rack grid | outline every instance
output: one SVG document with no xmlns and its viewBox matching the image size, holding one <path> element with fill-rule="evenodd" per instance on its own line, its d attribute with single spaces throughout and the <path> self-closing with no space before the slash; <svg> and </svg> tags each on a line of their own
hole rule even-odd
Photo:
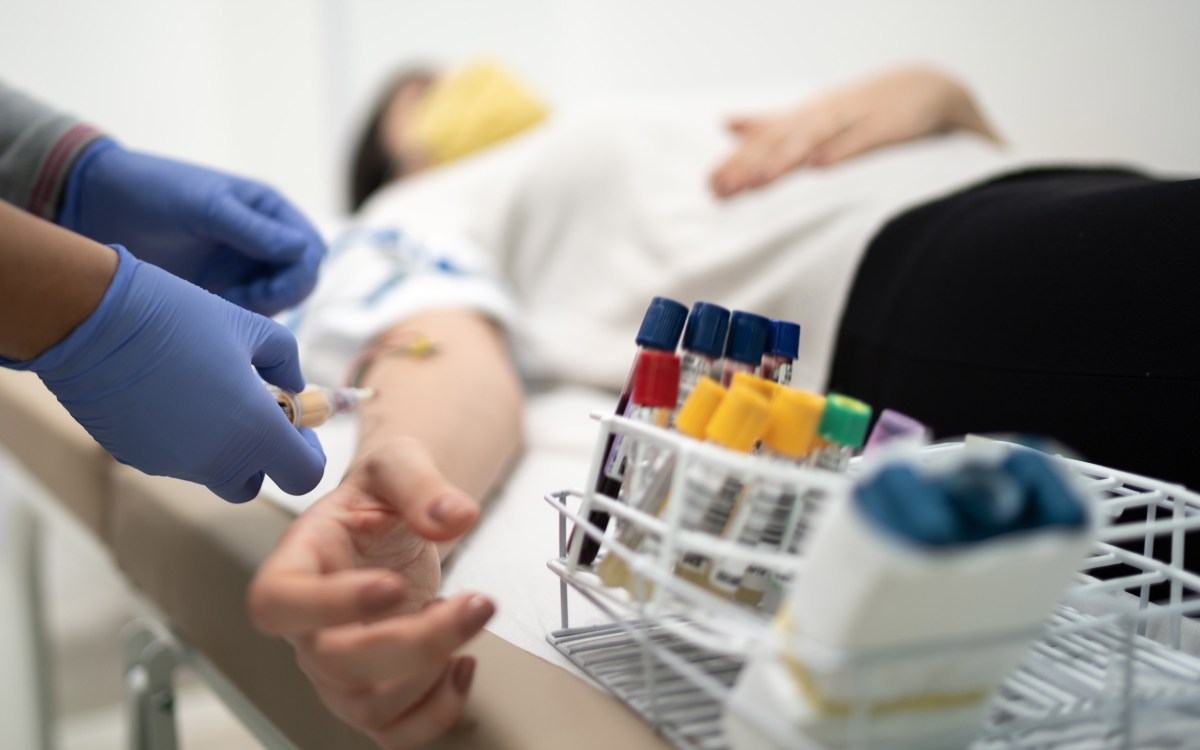
<svg viewBox="0 0 1200 750">
<path fill-rule="evenodd" d="M 1184 487 L 1056 455 L 1091 495 L 1104 521 L 1091 552 L 1057 610 L 1039 627 L 851 653 L 831 651 L 809 642 L 789 644 L 810 663 L 844 666 L 854 675 L 855 694 L 845 736 L 834 745 L 803 735 L 766 709 L 742 706 L 739 715 L 782 747 L 800 750 L 872 747 L 869 738 L 871 678 L 884 666 L 932 652 L 972 654 L 1016 642 L 1033 642 L 1023 660 L 995 692 L 971 750 L 1046 749 L 1186 748 L 1200 746 L 1200 624 L 1187 615 L 1200 615 L 1200 578 L 1183 568 L 1187 530 L 1200 529 L 1200 497 Z M 679 529 L 680 503 L 669 504 L 661 519 L 597 493 L 565 490 L 544 497 L 559 513 L 559 555 L 547 565 L 559 577 L 562 627 L 546 637 L 559 652 L 650 722 L 669 742 L 684 750 L 728 749 L 721 719 L 746 655 L 756 648 L 783 649 L 766 613 L 725 599 L 672 574 L 672 563 L 680 550 L 698 551 L 714 559 L 737 559 L 790 575 L 803 574 L 804 556 L 754 551 L 728 540 Z M 822 491 L 835 499 L 852 488 L 856 465 L 845 475 L 769 465 L 614 415 L 593 415 L 601 425 L 586 486 L 595 487 L 607 435 L 618 432 L 676 455 L 672 494 L 683 491 L 682 476 L 690 462 L 716 463 L 740 478 L 760 477 Z M 605 587 L 592 567 L 577 564 L 583 533 L 568 541 L 567 522 L 601 542 L 603 554 L 620 556 L 630 571 L 633 590 Z M 630 549 L 587 520 L 595 509 L 606 511 L 623 524 L 636 524 L 662 539 L 652 553 Z M 592 602 L 609 620 L 601 625 L 571 627 L 568 590 Z M 918 455 L 921 461 L 940 461 L 963 448 L 962 442 L 928 446 Z"/>
</svg>

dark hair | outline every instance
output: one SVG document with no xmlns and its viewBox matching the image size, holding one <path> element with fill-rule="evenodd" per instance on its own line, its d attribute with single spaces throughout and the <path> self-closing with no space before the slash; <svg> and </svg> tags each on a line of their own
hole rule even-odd
<svg viewBox="0 0 1200 750">
<path fill-rule="evenodd" d="M 352 158 L 349 184 L 351 211 L 357 211 L 370 195 L 391 180 L 404 174 L 405 168 L 399 159 L 394 158 L 386 152 L 381 135 L 382 121 L 390 103 L 399 91 L 410 84 L 431 82 L 436 74 L 431 68 L 415 67 L 403 70 L 392 78 L 373 107 L 363 129 L 360 134 Z"/>
</svg>

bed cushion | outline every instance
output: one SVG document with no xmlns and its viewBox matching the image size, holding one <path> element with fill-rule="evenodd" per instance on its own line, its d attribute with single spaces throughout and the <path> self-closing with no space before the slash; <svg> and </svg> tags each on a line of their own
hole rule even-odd
<svg viewBox="0 0 1200 750">
<path fill-rule="evenodd" d="M 107 539 L 108 487 L 110 471 L 117 463 L 66 411 L 33 373 L 16 371 L 0 368 L 0 443 L 86 527 L 102 540 Z"/>
</svg>

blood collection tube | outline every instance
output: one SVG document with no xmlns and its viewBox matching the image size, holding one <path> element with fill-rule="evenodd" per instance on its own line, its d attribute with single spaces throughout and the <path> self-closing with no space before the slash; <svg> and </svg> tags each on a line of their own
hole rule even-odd
<svg viewBox="0 0 1200 750">
<path fill-rule="evenodd" d="M 729 387 L 740 386 L 749 387 L 761 395 L 769 401 L 773 399 L 776 394 L 785 388 L 774 382 L 752 374 L 744 372 L 737 372 L 733 374 Z"/>
<path fill-rule="evenodd" d="M 681 408 L 700 378 L 714 377 L 713 368 L 715 363 L 722 355 L 729 324 L 730 312 L 723 307 L 707 302 L 696 302 L 693 306 L 684 329 L 680 349 L 681 371 L 676 413 Z"/>
<path fill-rule="evenodd" d="M 680 374 L 680 359 L 676 355 L 657 351 L 644 351 L 639 354 L 630 401 L 630 419 L 663 428 L 668 426 L 677 398 Z M 625 477 L 619 495 L 623 500 L 626 496 L 639 494 L 651 463 L 659 451 L 657 446 L 630 438 L 622 442 L 621 449 L 625 454 L 620 460 L 626 464 Z"/>
<path fill-rule="evenodd" d="M 836 472 L 844 472 L 853 453 L 862 446 L 871 417 L 871 407 L 863 402 L 837 393 L 829 393 L 817 429 L 817 436 L 806 465 L 815 469 Z M 796 508 L 782 542 L 782 550 L 799 555 L 806 540 L 812 520 L 824 504 L 825 495 L 818 490 L 810 489 L 799 496 Z M 771 612 L 778 605 L 789 579 L 785 577 L 772 574 L 763 604 Z"/>
<path fill-rule="evenodd" d="M 851 456 L 862 446 L 872 414 L 871 407 L 864 402 L 836 393 L 830 393 L 827 398 L 824 412 L 817 430 L 818 441 L 810 460 L 810 465 L 816 468 L 837 472 L 845 471 Z"/>
<path fill-rule="evenodd" d="M 730 318 L 729 331 L 726 339 L 721 366 L 721 374 L 720 381 L 723 386 L 729 387 L 734 373 L 741 372 L 757 375 L 759 370 L 765 349 L 769 319 L 756 314 L 742 311 L 732 311 Z"/>
<path fill-rule="evenodd" d="M 685 504 L 680 523 L 683 530 L 695 530 L 717 536 L 723 531 L 743 488 L 743 482 L 720 468 L 704 463 L 694 462 L 689 466 L 684 480 Z M 730 388 L 705 427 L 705 441 L 739 453 L 748 453 L 762 436 L 769 410 L 769 400 L 745 383 Z M 675 570 L 681 577 L 703 584 L 708 572 L 710 561 L 707 556 L 696 552 L 685 552 L 680 557 Z"/>
<path fill-rule="evenodd" d="M 884 409 L 880 414 L 863 450 L 863 455 L 870 455 L 886 444 L 896 441 L 903 441 L 924 444 L 928 439 L 929 429 L 922 423 L 902 413 L 889 409 Z"/>
<path fill-rule="evenodd" d="M 697 441 L 705 440 L 707 426 L 727 394 L 727 390 L 711 378 L 701 378 L 676 416 L 674 424 L 675 430 Z M 629 496 L 627 500 L 631 506 L 645 513 L 660 517 L 667 506 L 671 481 L 675 465 L 675 452 L 668 452 L 661 455 L 651 468 L 649 478 L 640 484 L 643 488 L 640 496 Z M 648 584 L 644 583 L 642 591 L 635 591 L 628 578 L 628 567 L 623 559 L 615 555 L 606 555 L 599 564 L 598 571 L 602 581 L 609 586 L 623 585 L 633 594 L 649 594 Z M 658 538 L 648 535 L 644 528 L 631 524 L 624 527 L 618 537 L 618 541 L 631 550 L 652 553 L 657 547 Z"/>
<path fill-rule="evenodd" d="M 785 386 L 791 385 L 794 362 L 798 355 L 801 330 L 800 324 L 779 320 L 770 320 L 768 330 L 766 349 L 761 361 L 760 376 Z"/>
<path fill-rule="evenodd" d="M 711 379 L 702 377 L 676 416 L 673 429 L 697 441 L 704 441 L 708 424 L 726 396 L 727 390 Z M 643 487 L 640 496 L 628 496 L 629 504 L 640 511 L 660 517 L 669 502 L 669 492 L 675 464 L 675 452 L 662 453 L 650 469 L 649 478 L 639 484 Z M 641 592 L 635 590 L 628 578 L 628 567 L 623 559 L 615 555 L 605 555 L 597 568 L 602 581 L 609 586 L 623 585 L 633 594 L 648 595 L 649 584 L 644 583 Z M 658 539 L 650 535 L 640 526 L 629 524 L 618 535 L 618 541 L 631 550 L 653 553 L 657 546 Z"/>
<path fill-rule="evenodd" d="M 335 415 L 355 411 L 361 403 L 375 396 L 375 390 L 368 388 L 336 388 L 320 386 L 309 386 L 299 393 L 268 385 L 268 389 L 273 395 L 289 421 L 296 427 L 317 427 Z"/>
<path fill-rule="evenodd" d="M 676 456 L 673 451 L 660 452 L 643 464 L 635 461 L 622 490 L 629 490 L 624 499 L 630 507 L 649 515 L 660 516 L 667 503 Z M 675 429 L 694 439 L 704 439 L 704 427 L 725 396 L 725 389 L 709 378 L 702 378 L 677 414 Z M 604 554 L 596 570 L 605 586 L 625 586 L 635 593 L 628 585 L 629 567 L 623 559 L 613 554 Z M 627 523 L 617 533 L 617 541 L 636 552 L 651 544 L 645 529 L 635 523 Z"/>
<path fill-rule="evenodd" d="M 798 466 L 805 460 L 812 447 L 825 400 L 821 395 L 797 389 L 780 388 L 771 404 L 758 453 L 763 461 L 774 464 Z M 761 480 L 749 486 L 735 509 L 724 535 L 743 546 L 765 551 L 779 551 L 796 507 L 796 494 L 775 481 Z M 720 592 L 754 604 L 760 600 L 766 584 L 766 570 L 743 562 L 722 560 L 712 567 L 711 586 Z"/>
<path fill-rule="evenodd" d="M 678 344 L 687 316 L 687 308 L 678 302 L 662 297 L 654 297 L 647 310 L 636 338 L 639 354 L 644 351 L 661 351 L 673 354 Z M 622 476 L 611 477 L 608 469 L 619 470 L 616 454 L 619 449 L 619 435 L 609 434 L 605 448 L 605 465 L 601 467 L 594 491 L 612 499 L 618 498 L 622 481 Z M 589 565 L 594 561 L 600 547 L 600 542 L 576 528 L 572 530 L 571 539 L 577 533 L 584 534 L 580 547 L 579 564 Z M 627 416 L 637 361 L 636 356 L 616 406 L 616 414 Z M 588 521 L 602 531 L 607 529 L 609 514 L 600 510 L 589 511 Z"/>
</svg>

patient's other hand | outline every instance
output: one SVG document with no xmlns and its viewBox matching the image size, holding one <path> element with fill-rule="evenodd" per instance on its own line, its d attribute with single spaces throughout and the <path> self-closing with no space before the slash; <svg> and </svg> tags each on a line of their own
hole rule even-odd
<svg viewBox="0 0 1200 750">
<path fill-rule="evenodd" d="M 718 197 L 726 198 L 744 190 L 764 186 L 789 171 L 803 166 L 824 167 L 887 145 L 913 140 L 937 132 L 959 129 L 972 131 L 999 143 L 999 139 L 979 111 L 968 90 L 960 82 L 937 70 L 921 67 L 905 67 L 835 91 L 792 110 L 772 115 L 732 118 L 727 126 L 740 140 L 733 153 L 711 174 L 711 188 Z"/>
<path fill-rule="evenodd" d="M 283 636 L 294 645 L 298 661 L 329 709 L 386 748 L 412 748 L 433 740 L 459 721 L 474 672 L 474 658 L 453 653 L 481 630 L 496 610 L 493 603 L 481 595 L 462 595 L 446 600 L 435 599 L 440 582 L 440 558 L 435 543 L 461 537 L 478 518 L 478 504 L 443 478 L 424 449 L 415 439 L 400 439 L 380 445 L 352 467 L 338 487 L 295 520 L 250 586 L 248 601 L 253 622 L 264 632 Z"/>
</svg>

